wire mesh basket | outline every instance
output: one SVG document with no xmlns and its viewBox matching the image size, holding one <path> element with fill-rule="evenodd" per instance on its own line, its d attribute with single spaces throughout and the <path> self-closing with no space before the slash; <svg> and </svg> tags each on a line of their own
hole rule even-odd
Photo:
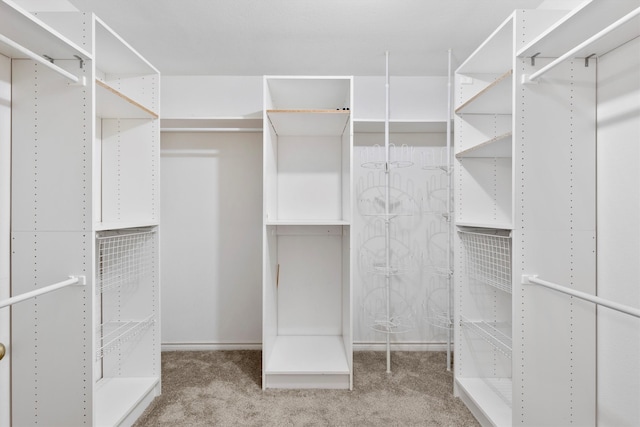
<svg viewBox="0 0 640 427">
<path fill-rule="evenodd" d="M 96 238 L 98 246 L 98 282 L 96 288 L 96 293 L 100 293 L 113 288 L 137 283 L 150 270 L 154 248 L 153 241 L 155 234 L 155 229 L 133 230 L 113 232 L 102 232 Z"/>
<path fill-rule="evenodd" d="M 511 240 L 510 233 L 504 230 L 480 231 L 474 231 L 458 230 L 464 249 L 464 257 L 467 277 L 477 281 L 497 288 L 506 292 L 511 293 Z"/>
</svg>

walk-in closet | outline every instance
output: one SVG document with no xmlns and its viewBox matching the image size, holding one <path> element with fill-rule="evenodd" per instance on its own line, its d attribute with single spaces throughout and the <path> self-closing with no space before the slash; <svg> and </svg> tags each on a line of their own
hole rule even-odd
<svg viewBox="0 0 640 427">
<path fill-rule="evenodd" d="M 429 425 L 630 427 L 640 425 L 640 171 L 640 0 L 485 0 L 373 2 L 367 0 L 174 2 L 170 0 L 0 0 L 0 427 L 48 426 L 303 425 Z"/>
</svg>

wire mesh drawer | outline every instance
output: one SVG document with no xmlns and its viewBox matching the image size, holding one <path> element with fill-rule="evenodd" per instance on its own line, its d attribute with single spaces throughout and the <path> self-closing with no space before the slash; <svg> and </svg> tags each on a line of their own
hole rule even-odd
<svg viewBox="0 0 640 427">
<path fill-rule="evenodd" d="M 501 290 L 511 293 L 511 238 L 508 232 L 500 230 L 486 231 L 470 231 L 458 230 L 464 248 L 466 273 L 469 278 L 488 285 L 493 286 Z"/>
<path fill-rule="evenodd" d="M 98 243 L 98 281 L 95 292 L 100 293 L 112 288 L 136 283 L 146 274 L 150 271 L 154 249 L 153 241 L 155 234 L 155 229 L 139 229 L 115 232 L 101 232 L 96 239 Z"/>
</svg>

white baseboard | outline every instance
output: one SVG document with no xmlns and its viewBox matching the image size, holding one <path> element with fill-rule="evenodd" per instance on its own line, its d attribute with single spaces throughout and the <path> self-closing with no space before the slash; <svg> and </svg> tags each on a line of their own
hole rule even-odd
<svg viewBox="0 0 640 427">
<path fill-rule="evenodd" d="M 162 351 L 209 351 L 232 350 L 262 350 L 262 343 L 164 343 L 160 346 Z M 390 345 L 391 351 L 446 351 L 447 347 L 447 343 L 404 342 L 406 343 L 393 343 Z M 353 351 L 386 351 L 386 344 L 382 342 L 355 342 L 353 345 Z"/>
<path fill-rule="evenodd" d="M 233 350 L 262 350 L 262 343 L 161 343 L 161 351 L 210 351 Z"/>
</svg>

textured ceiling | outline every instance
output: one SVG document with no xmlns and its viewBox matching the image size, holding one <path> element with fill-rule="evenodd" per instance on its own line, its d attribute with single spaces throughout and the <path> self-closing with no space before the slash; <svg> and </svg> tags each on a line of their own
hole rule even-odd
<svg viewBox="0 0 640 427">
<path fill-rule="evenodd" d="M 447 51 L 451 48 L 454 67 L 461 62 L 516 8 L 534 8 L 551 3 L 554 9 L 576 1 L 567 0 L 376 0 L 67 0 L 80 10 L 94 12 L 133 46 L 165 75 L 385 75 L 384 52 L 390 51 L 390 74 L 395 75 L 447 75 Z"/>
</svg>

